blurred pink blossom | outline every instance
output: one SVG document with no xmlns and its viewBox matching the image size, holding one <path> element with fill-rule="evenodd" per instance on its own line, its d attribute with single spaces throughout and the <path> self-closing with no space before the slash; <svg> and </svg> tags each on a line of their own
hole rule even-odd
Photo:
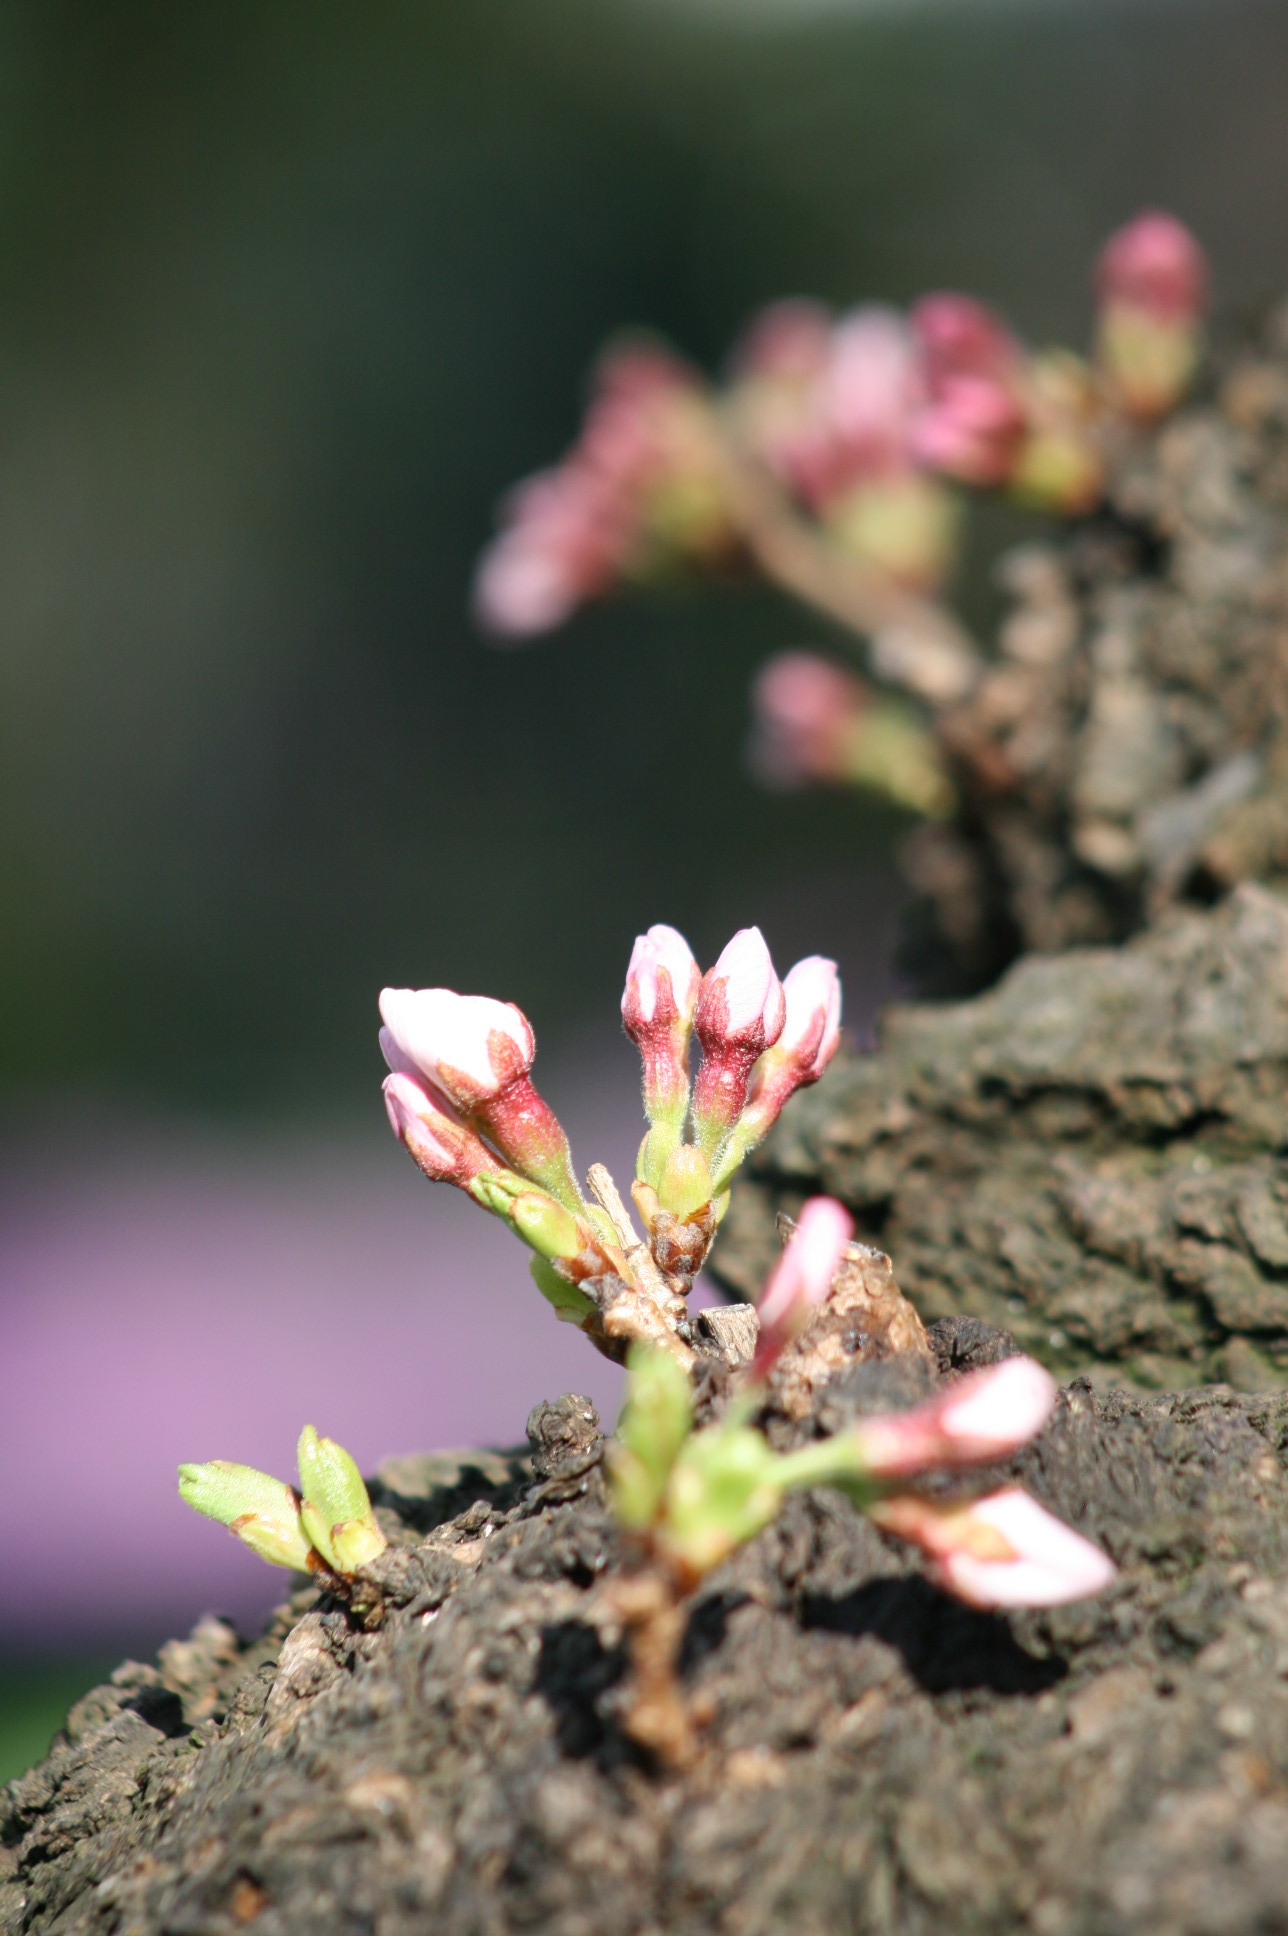
<svg viewBox="0 0 1288 1936">
<path fill-rule="evenodd" d="M 1102 251 L 1096 273 L 1097 298 L 1103 306 L 1122 304 L 1148 313 L 1161 321 L 1194 322 L 1203 310 L 1207 296 L 1208 270 L 1204 253 L 1188 229 L 1169 213 L 1153 210 L 1144 212 L 1112 234 Z"/>
<path fill-rule="evenodd" d="M 912 311 L 912 326 L 925 378 L 927 400 L 912 429 L 912 448 L 921 462 L 963 482 L 983 486 L 1006 481 L 1024 433 L 1025 421 L 1021 384 L 1024 352 L 1002 323 L 983 305 L 964 295 L 941 293 L 923 298 Z"/>
<path fill-rule="evenodd" d="M 752 690 L 755 727 L 751 758 L 757 776 L 770 785 L 794 789 L 811 783 L 843 781 L 849 777 L 855 728 L 870 702 L 869 690 L 859 677 L 810 652 L 794 651 L 775 655 L 758 672 Z"/>
</svg>

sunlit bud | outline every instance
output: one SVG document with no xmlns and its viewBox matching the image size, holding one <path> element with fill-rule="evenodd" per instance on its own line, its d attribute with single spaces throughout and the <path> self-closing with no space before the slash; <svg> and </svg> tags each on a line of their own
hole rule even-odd
<svg viewBox="0 0 1288 1936">
<path fill-rule="evenodd" d="M 912 431 L 912 447 L 919 461 L 961 481 L 977 485 L 993 485 L 1007 478 L 1024 431 L 1025 417 L 1018 381 L 1023 357 L 1018 345 L 1000 320 L 972 298 L 946 292 L 924 298 L 912 311 L 912 327 L 922 361 L 928 395 Z"/>
<path fill-rule="evenodd" d="M 1114 233 L 1103 250 L 1097 272 L 1098 323 L 1098 360 L 1118 401 L 1130 414 L 1147 422 L 1164 414 L 1180 400 L 1194 373 L 1201 345 L 1201 319 L 1207 292 L 1207 264 L 1202 250 L 1185 226 L 1168 214 L 1150 210 Z"/>
<path fill-rule="evenodd" d="M 835 962 L 815 955 L 795 964 L 783 981 L 786 1009 L 785 1027 L 776 1044 L 758 1059 L 751 1072 L 746 1104 L 723 1149 L 715 1180 L 718 1188 L 725 1184 L 748 1153 L 764 1138 L 794 1090 L 818 1080 L 837 1049 L 840 1029 L 841 989 Z"/>
<path fill-rule="evenodd" d="M 298 1442 L 297 1457 L 303 1496 L 301 1518 L 314 1547 L 328 1565 L 341 1574 L 351 1574 L 382 1551 L 387 1543 L 374 1519 L 367 1490 L 354 1459 L 335 1441 L 319 1436 L 311 1425 L 305 1427 Z"/>
<path fill-rule="evenodd" d="M 750 1071 L 757 1057 L 780 1037 L 785 1018 L 785 996 L 759 928 L 740 929 L 702 980 L 694 1022 L 704 1058 L 694 1091 L 693 1112 L 700 1146 L 709 1159 L 742 1110 Z"/>
<path fill-rule="evenodd" d="M 464 1188 L 478 1175 L 498 1168 L 497 1160 L 473 1131 L 460 1120 L 453 1108 L 413 1074 L 395 1073 L 385 1078 L 383 1093 L 391 1127 L 423 1173 L 432 1180 L 452 1182 Z"/>
<path fill-rule="evenodd" d="M 776 1264 L 758 1302 L 760 1337 L 751 1377 L 762 1378 L 827 1297 L 853 1231 L 853 1222 L 846 1209 L 832 1198 L 812 1198 L 803 1206 L 794 1232 Z"/>
<path fill-rule="evenodd" d="M 549 1260 L 576 1257 L 586 1245 L 586 1235 L 576 1219 L 566 1208 L 541 1193 L 526 1192 L 510 1201 L 508 1214 L 517 1232 L 537 1254 Z"/>
<path fill-rule="evenodd" d="M 713 1192 L 710 1169 L 700 1150 L 690 1144 L 680 1144 L 670 1155 L 663 1168 L 657 1194 L 660 1207 L 683 1221 L 710 1204 Z"/>
<path fill-rule="evenodd" d="M 688 1043 L 702 974 L 684 938 L 673 928 L 657 923 L 635 941 L 621 1004 L 624 1029 L 641 1051 L 645 1113 L 658 1132 L 646 1140 L 648 1169 L 640 1171 L 654 1183 L 681 1133 L 689 1099 Z"/>
<path fill-rule="evenodd" d="M 484 1130 L 508 1163 L 575 1210 L 581 1202 L 565 1134 L 557 1118 L 527 1078 L 535 1055 L 535 1038 L 527 1017 L 514 1005 L 483 996 L 465 996 L 448 989 L 389 989 L 382 991 L 379 1008 L 393 1049 Z"/>
<path fill-rule="evenodd" d="M 385 988 L 379 999 L 380 1013 L 393 1046 L 410 1066 L 427 1077 L 458 1106 L 467 1112 L 500 1093 L 507 1085 L 530 1069 L 535 1055 L 535 1038 L 528 1020 L 515 1005 L 484 996 L 465 996 L 446 988 L 418 989 Z"/>
<path fill-rule="evenodd" d="M 899 1495 L 872 1503 L 866 1508 L 879 1525 L 916 1545 L 930 1560 L 930 1577 L 957 1597 L 979 1608 L 1048 1606 L 1088 1597 L 1109 1585 L 1117 1571 L 1107 1555 L 1048 1512 L 1020 1487 L 1009 1487 L 965 1506 L 943 1506 L 912 1495 Z"/>
<path fill-rule="evenodd" d="M 1055 1405 L 1056 1387 L 1050 1375 L 1032 1359 L 1020 1355 L 964 1377 L 928 1401 L 905 1412 L 866 1418 L 855 1428 L 864 1469 L 876 1479 L 902 1478 L 938 1466 L 967 1466 L 1010 1455 L 1042 1429 Z"/>
<path fill-rule="evenodd" d="M 658 1533 L 658 1543 L 684 1584 L 694 1584 L 775 1518 L 784 1493 L 779 1477 L 780 1462 L 760 1433 L 738 1423 L 724 1423 L 688 1437 L 677 1456 L 666 1493 L 664 1517 Z"/>
<path fill-rule="evenodd" d="M 243 1544 L 269 1563 L 299 1571 L 306 1570 L 311 1544 L 302 1524 L 299 1495 L 291 1487 L 255 1469 L 229 1461 L 217 1460 L 201 1464 L 183 1464 L 178 1468 L 180 1497 L 198 1512 L 228 1527 Z"/>
<path fill-rule="evenodd" d="M 1066 516 L 1081 515 L 1095 506 L 1103 492 L 1103 463 L 1097 428 L 1098 401 L 1093 375 L 1085 362 L 1070 352 L 1052 349 L 1030 359 L 1024 377 L 1029 429 L 1008 481 L 1014 498 L 1033 508 Z"/>
<path fill-rule="evenodd" d="M 670 1353 L 636 1343 L 629 1352 L 626 1401 L 607 1460 L 613 1506 L 621 1523 L 633 1532 L 647 1531 L 659 1517 L 673 1466 L 692 1426 L 692 1392 L 688 1376 Z"/>
</svg>

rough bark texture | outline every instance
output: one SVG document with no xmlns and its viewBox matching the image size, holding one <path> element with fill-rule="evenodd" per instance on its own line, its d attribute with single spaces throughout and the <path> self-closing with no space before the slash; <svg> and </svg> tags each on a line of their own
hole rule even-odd
<svg viewBox="0 0 1288 1936">
<path fill-rule="evenodd" d="M 713 1263 L 731 1290 L 752 1294 L 777 1246 L 774 1213 L 823 1188 L 853 1206 L 861 1234 L 893 1255 L 901 1286 L 927 1319 L 961 1311 L 1010 1328 L 1025 1348 L 1066 1374 L 1086 1368 L 1102 1381 L 1177 1389 L 1216 1379 L 1245 1390 L 1274 1389 L 1288 1378 L 1288 902 L 1250 883 L 1211 913 L 1183 912 L 1121 949 L 1085 950 L 1019 962 L 994 990 L 967 1003 L 899 1008 L 887 1014 L 877 1054 L 843 1062 L 791 1106 L 734 1198 Z"/>
<path fill-rule="evenodd" d="M 599 1581 L 618 1559 L 597 1470 L 598 1438 L 586 1401 L 568 1400 L 534 1414 L 536 1475 L 487 1454 L 446 1476 L 441 1461 L 399 1461 L 377 1495 L 396 1548 L 381 1565 L 389 1607 L 377 1633 L 305 1590 L 251 1646 L 215 1620 L 81 1701 L 47 1762 L 3 1797 L 0 1927 L 69 1936 L 203 1936 L 249 1928 L 266 1935 L 537 1930 L 569 1936 L 726 1931 L 836 1936 L 846 1931 L 1192 1932 L 1194 1936 L 1288 1928 L 1288 1399 L 1218 1392 L 1100 1397 L 1081 1380 L 1016 1470 L 1046 1502 L 1104 1542 L 1123 1563 L 1121 1581 L 1095 1603 L 1008 1618 L 971 1613 L 926 1586 L 908 1557 L 832 1494 L 806 1495 L 714 1578 L 693 1607 L 684 1662 L 689 1689 L 710 1713 L 703 1764 L 681 1779 L 649 1771 L 616 1726 L 622 1657 Z M 857 1365 L 831 1382 L 815 1417 L 825 1425 L 912 1395 L 905 1359 Z M 936 1328 L 938 1360 L 949 1369 L 997 1356 L 1008 1341 L 969 1321 Z"/>
<path fill-rule="evenodd" d="M 1107 498 L 1099 513 L 1052 543 L 1024 547 L 1001 561 L 1000 578 L 1013 603 L 999 630 L 996 656 L 967 701 L 939 714 L 936 722 L 962 792 L 962 811 L 952 826 L 924 826 L 907 847 L 907 870 L 923 895 L 928 926 L 908 951 L 926 993 L 989 980 L 1011 955 L 1123 939 L 1172 903 L 1247 879 L 1283 880 L 1288 866 L 1288 309 L 1270 317 L 1258 342 L 1231 355 L 1210 401 L 1186 409 L 1156 432 L 1123 438 L 1110 453 Z"/>
</svg>

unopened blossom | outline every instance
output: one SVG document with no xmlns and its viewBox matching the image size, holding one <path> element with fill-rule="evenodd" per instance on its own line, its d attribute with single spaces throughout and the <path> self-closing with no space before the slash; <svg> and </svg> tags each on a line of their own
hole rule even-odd
<svg viewBox="0 0 1288 1936">
<path fill-rule="evenodd" d="M 703 1052 L 703 1061 L 694 1089 L 693 1112 L 699 1145 L 709 1160 L 743 1108 L 750 1071 L 759 1055 L 779 1038 L 786 1016 L 785 996 L 763 937 L 757 927 L 740 930 L 724 948 L 714 967 L 702 979 L 693 1023 Z"/>
<path fill-rule="evenodd" d="M 1021 1487 L 1011 1486 L 964 1506 L 943 1505 L 907 1493 L 872 1502 L 867 1510 L 880 1526 L 917 1546 L 930 1559 L 930 1577 L 957 1597 L 978 1608 L 1033 1607 L 1054 1605 L 1087 1597 L 1105 1588 L 1117 1574 L 1113 1562 L 1098 1548 L 1048 1512 Z"/>
<path fill-rule="evenodd" d="M 810 956 L 795 964 L 784 978 L 785 1023 L 777 1042 L 755 1061 L 749 1082 L 746 1103 L 730 1137 L 717 1179 L 718 1186 L 768 1132 L 794 1091 L 818 1080 L 836 1052 L 840 1039 L 841 987 L 836 962 L 822 956 Z"/>
<path fill-rule="evenodd" d="M 669 925 L 657 924 L 636 939 L 627 974 L 621 1007 L 623 1026 L 642 1056 L 644 1110 L 652 1128 L 641 1157 L 640 1176 L 656 1189 L 682 1132 L 689 1101 L 689 1044 L 701 980 L 700 969 L 684 937 Z"/>
<path fill-rule="evenodd" d="M 1051 1376 L 1030 1357 L 1016 1356 L 957 1380 L 928 1401 L 904 1412 L 865 1418 L 855 1429 L 865 1470 L 880 1480 L 907 1477 L 936 1466 L 962 1467 L 1011 1455 L 1039 1432 L 1054 1408 L 1056 1388 Z"/>
<path fill-rule="evenodd" d="M 827 493 L 833 472 L 833 438 L 826 418 L 822 389 L 832 352 L 832 318 L 824 306 L 802 299 L 789 299 L 772 304 L 757 316 L 732 356 L 734 375 L 725 410 L 737 440 L 797 494 L 810 502 Z"/>
<path fill-rule="evenodd" d="M 400 1070 L 387 1076 L 382 1088 L 390 1125 L 424 1175 L 433 1181 L 448 1181 L 466 1189 L 477 1176 L 499 1170 L 500 1164 L 478 1135 L 465 1124 L 455 1110 L 427 1084 Z"/>
<path fill-rule="evenodd" d="M 1129 414 L 1150 422 L 1172 408 L 1187 389 L 1198 360 L 1208 279 L 1206 259 L 1194 237 L 1175 217 L 1160 211 L 1147 211 L 1118 230 L 1104 247 L 1097 270 L 1098 359 L 1115 396 Z"/>
<path fill-rule="evenodd" d="M 707 559 L 729 548 L 731 540 L 725 508 L 724 464 L 711 407 L 698 376 L 662 348 L 649 344 L 632 344 L 612 350 L 601 360 L 579 439 L 562 464 L 527 481 L 502 504 L 502 530 L 481 560 L 475 588 L 476 609 L 483 624 L 503 637 L 522 637 L 559 625 L 583 601 L 684 558 Z"/>
<path fill-rule="evenodd" d="M 924 297 L 912 311 L 912 327 L 921 358 L 928 398 L 912 429 L 912 447 L 920 462 L 960 481 L 978 486 L 997 485 L 1008 477 L 1026 425 L 1020 382 L 1023 354 L 1006 327 L 981 304 L 963 295 L 944 293 Z"/>
<path fill-rule="evenodd" d="M 821 782 L 843 782 L 851 776 L 852 748 L 863 717 L 873 700 L 867 682 L 811 652 L 795 651 L 778 654 L 761 668 L 751 689 L 756 732 L 750 757 L 757 776 L 768 784 L 786 789 Z"/>
<path fill-rule="evenodd" d="M 758 1302 L 759 1341 L 751 1372 L 752 1378 L 763 1378 L 791 1339 L 805 1326 L 813 1312 L 825 1302 L 853 1231 L 853 1220 L 843 1206 L 831 1198 L 819 1197 L 808 1200 L 801 1210 L 793 1234 L 781 1254 Z"/>
<path fill-rule="evenodd" d="M 940 814 L 950 807 L 954 795 L 936 739 L 905 702 L 875 693 L 863 680 L 810 652 L 778 654 L 761 669 L 753 686 L 753 732 L 748 759 L 757 778 L 771 787 L 790 789 L 811 783 L 865 785 L 918 812 Z"/>
<path fill-rule="evenodd" d="M 556 1116 L 532 1084 L 528 1076 L 535 1054 L 535 1038 L 529 1021 L 516 1005 L 481 996 L 467 996 L 448 989 L 388 989 L 381 992 L 380 1010 L 390 1048 L 482 1132 L 508 1164 L 575 1211 L 581 1203 L 566 1136 Z"/>
</svg>

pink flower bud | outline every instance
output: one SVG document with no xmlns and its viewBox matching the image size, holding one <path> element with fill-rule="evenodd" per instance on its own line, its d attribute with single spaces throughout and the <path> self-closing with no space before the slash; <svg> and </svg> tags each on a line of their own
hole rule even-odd
<svg viewBox="0 0 1288 1936">
<path fill-rule="evenodd" d="M 891 476 L 907 471 L 909 431 L 914 413 L 923 401 L 923 387 L 912 338 L 900 314 L 881 305 L 864 305 L 844 316 L 834 330 L 831 359 L 824 387 L 823 409 L 837 439 L 840 455 L 834 489 L 862 480 Z"/>
<path fill-rule="evenodd" d="M 752 688 L 755 728 L 750 757 L 757 776 L 769 785 L 787 789 L 815 782 L 841 782 L 850 776 L 851 751 L 860 720 L 870 704 L 870 692 L 862 680 L 810 652 L 786 652 L 773 657 L 759 672 Z"/>
<path fill-rule="evenodd" d="M 702 974 L 686 940 L 674 928 L 658 923 L 636 939 L 628 970 L 622 1005 L 623 1026 L 634 1041 L 655 1026 L 663 1026 L 678 1019 L 691 1025 Z"/>
<path fill-rule="evenodd" d="M 531 478 L 516 487 L 503 504 L 504 529 L 482 555 L 475 582 L 474 603 L 477 617 L 485 629 L 503 637 L 520 638 L 550 630 L 565 622 L 581 603 L 610 589 L 626 567 L 634 537 L 634 512 L 588 466 L 575 460 Z"/>
<path fill-rule="evenodd" d="M 1097 357 L 1110 392 L 1128 415 L 1148 423 L 1167 413 L 1180 400 L 1194 375 L 1201 342 L 1201 313 L 1206 299 L 1207 271 L 1204 255 L 1185 227 L 1169 215 L 1154 211 L 1142 215 L 1112 236 L 1101 257 L 1097 275 L 1098 315 Z"/>
<path fill-rule="evenodd" d="M 785 1021 L 785 997 L 766 944 L 758 926 L 739 930 L 721 953 L 714 967 L 702 979 L 696 1007 L 695 1025 L 704 1050 L 713 1052 L 734 1046 L 749 1047 L 755 1043 L 757 1054 L 777 1040 Z"/>
<path fill-rule="evenodd" d="M 387 988 L 380 995 L 379 1010 L 392 1042 L 402 1057 L 466 1112 L 493 1098 L 530 1069 L 535 1055 L 535 1039 L 529 1021 L 515 1005 L 483 996 L 467 996 L 442 988 L 416 990 Z"/>
<path fill-rule="evenodd" d="M 794 1232 L 772 1272 L 759 1301 L 760 1337 L 750 1376 L 763 1379 L 794 1336 L 805 1326 L 812 1312 L 826 1302 L 838 1267 L 853 1233 L 853 1222 L 846 1209 L 832 1198 L 816 1197 L 803 1206 Z"/>
<path fill-rule="evenodd" d="M 1029 1441 L 1045 1425 L 1055 1403 L 1056 1387 L 1049 1374 L 1032 1359 L 1020 1355 L 960 1379 L 924 1403 L 902 1413 L 864 1419 L 856 1429 L 866 1468 L 878 1479 L 903 1478 L 936 1466 L 963 1467 L 1007 1456 Z"/>
<path fill-rule="evenodd" d="M 694 1089 L 693 1112 L 699 1147 L 709 1163 L 743 1109 L 750 1071 L 758 1056 L 778 1039 L 785 1021 L 785 996 L 759 928 L 739 930 L 701 982 L 695 1016 L 695 1029 L 703 1049 L 703 1061 Z"/>
<path fill-rule="evenodd" d="M 449 1181 L 465 1189 L 477 1175 L 499 1171 L 500 1165 L 478 1136 L 464 1124 L 449 1104 L 410 1074 L 396 1071 L 384 1080 L 383 1092 L 390 1125 L 425 1176 L 435 1181 Z"/>
<path fill-rule="evenodd" d="M 820 1078 L 839 1045 L 841 1002 L 841 988 L 835 962 L 815 955 L 795 964 L 783 982 L 787 1018 L 778 1042 L 758 1059 L 751 1072 L 745 1106 L 732 1135 L 720 1179 L 731 1173 L 730 1160 L 740 1161 L 766 1135 L 792 1093 Z"/>
<path fill-rule="evenodd" d="M 1102 251 L 1096 274 L 1097 297 L 1102 305 L 1123 304 L 1142 311 L 1161 321 L 1195 322 L 1206 303 L 1208 276 L 1206 257 L 1193 235 L 1176 218 L 1162 211 L 1148 210 L 1114 232 Z"/>
<path fill-rule="evenodd" d="M 1021 1487 L 1009 1487 L 966 1506 L 942 1506 L 913 1495 L 897 1495 L 874 1503 L 868 1510 L 879 1525 L 916 1545 L 930 1558 L 930 1576 L 953 1595 L 978 1608 L 1050 1606 L 1087 1597 L 1104 1589 L 1115 1577 L 1116 1567 L 1102 1551 L 1047 1512 Z"/>
<path fill-rule="evenodd" d="M 465 996 L 448 989 L 384 989 L 379 1006 L 393 1050 L 481 1129 L 509 1164 L 574 1211 L 582 1207 L 567 1141 L 559 1121 L 527 1077 L 535 1055 L 535 1039 L 528 1019 L 515 1005 L 480 996 Z"/>
<path fill-rule="evenodd" d="M 990 486 L 1006 480 L 1025 430 L 1025 416 L 1020 385 L 1023 352 L 1003 324 L 982 305 L 965 296 L 946 293 L 926 297 L 913 309 L 912 325 L 923 363 L 929 399 L 913 427 L 911 442 L 917 460 L 963 482 Z"/>
<path fill-rule="evenodd" d="M 651 1123 L 666 1122 L 678 1135 L 689 1103 L 688 1043 L 702 975 L 685 939 L 670 926 L 658 924 L 636 939 L 628 970 L 621 1008 L 624 1028 L 641 1052 L 645 1111 Z"/>
</svg>

